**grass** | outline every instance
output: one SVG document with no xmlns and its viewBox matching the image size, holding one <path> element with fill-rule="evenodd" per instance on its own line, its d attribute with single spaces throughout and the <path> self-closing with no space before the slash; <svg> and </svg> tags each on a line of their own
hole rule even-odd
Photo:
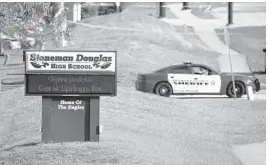
<svg viewBox="0 0 268 165">
<path fill-rule="evenodd" d="M 266 27 L 237 27 L 229 30 L 230 36 L 230 47 L 234 50 L 242 54 L 247 56 L 247 58 L 248 64 L 252 71 L 255 72 L 264 71 L 266 62 L 265 59 L 265 55 L 263 51 L 262 51 L 266 44 Z M 266 83 L 266 76 L 263 75 L 259 76 L 260 75 L 256 76 L 264 83 Z M 222 42 L 226 43 L 223 35 L 218 35 Z M 216 29 L 217 34 L 218 33 L 223 33 L 223 29 Z"/>
<path fill-rule="evenodd" d="M 78 37 L 74 44 L 63 49 L 68 50 L 118 50 L 118 97 L 101 97 L 100 121 L 104 128 L 104 132 L 100 137 L 100 143 L 58 143 L 46 144 L 40 143 L 41 137 L 41 97 L 24 97 L 24 88 L 20 87 L 0 94 L 0 105 L 3 109 L 0 114 L 0 164 L 113 164 L 213 164 L 242 164 L 232 152 L 231 145 L 265 140 L 265 101 L 250 102 L 246 100 L 218 99 L 217 101 L 209 99 L 191 99 L 183 100 L 172 98 L 163 98 L 155 95 L 134 91 L 134 81 L 138 72 L 148 72 L 172 64 L 191 60 L 195 62 L 204 63 L 217 67 L 217 54 L 207 51 L 196 36 L 179 34 L 184 30 L 181 26 L 175 28 L 158 20 L 151 16 L 146 16 L 139 14 L 125 13 L 84 20 L 81 22 L 92 27 L 77 25 Z M 21 72 L 23 70 L 12 70 L 13 74 Z"/>
<path fill-rule="evenodd" d="M 104 134 L 101 134 L 100 144 L 90 143 L 65 143 L 45 144 L 39 143 L 41 135 L 39 131 L 41 120 L 41 97 L 24 97 L 23 88 L 12 90 L 0 96 L 1 100 L 0 106 L 5 110 L 0 113 L 2 119 L 0 123 L 1 137 L 0 144 L 1 146 L 0 163 L 15 164 L 64 164 L 68 162 L 72 164 L 104 164 L 108 163 L 115 164 L 239 164 L 239 160 L 232 154 L 230 145 L 250 142 L 261 141 L 265 139 L 265 102 L 249 102 L 245 100 L 218 99 L 217 102 L 209 100 L 182 100 L 170 98 L 163 98 L 156 96 L 135 91 L 131 89 L 123 87 L 119 84 L 118 96 L 113 98 L 107 97 L 101 97 L 101 122 L 104 126 Z M 12 100 L 19 100 L 15 102 Z"/>
<path fill-rule="evenodd" d="M 229 30 L 230 36 L 230 47 L 238 52 L 247 56 L 249 65 L 253 71 L 259 71 L 264 70 L 265 64 L 265 55 L 262 50 L 265 46 L 266 39 L 265 37 L 266 31 L 265 27 L 239 27 L 237 28 L 231 29 Z M 224 37 L 223 35 L 219 35 L 220 39 L 225 43 Z M 223 30 L 219 30 L 219 29 L 215 31 L 222 34 Z"/>
<path fill-rule="evenodd" d="M 128 86 L 133 86 L 137 72 L 148 72 L 176 63 L 180 63 L 184 61 L 190 61 L 207 64 L 217 69 L 218 68 L 217 59 L 217 53 L 207 51 L 207 46 L 203 44 L 195 35 L 181 34 L 185 29 L 182 27 L 174 27 L 159 20 L 153 17 L 141 15 L 141 14 L 126 13 L 124 14 L 116 14 L 108 16 L 101 16 L 98 18 L 92 18 L 80 21 L 86 25 L 83 26 L 78 24 L 77 29 L 78 38 L 75 45 L 64 48 L 66 50 L 117 50 L 118 54 L 118 71 L 119 81 L 124 82 Z M 85 26 L 90 24 L 91 28 Z"/>
<path fill-rule="evenodd" d="M 201 10 L 197 8 L 192 8 L 191 12 L 193 12 L 191 13 L 198 17 L 202 19 L 216 19 L 216 17 L 212 14 L 209 12 L 205 12 L 204 10 L 206 9 L 201 9 Z"/>
</svg>

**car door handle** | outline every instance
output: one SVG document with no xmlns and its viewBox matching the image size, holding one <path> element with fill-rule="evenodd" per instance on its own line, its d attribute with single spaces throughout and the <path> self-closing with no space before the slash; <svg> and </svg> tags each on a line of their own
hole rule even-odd
<svg viewBox="0 0 268 165">
<path fill-rule="evenodd" d="M 174 78 L 174 76 L 169 77 L 172 78 Z"/>
<path fill-rule="evenodd" d="M 193 79 L 197 79 L 199 78 L 195 78 Z"/>
</svg>

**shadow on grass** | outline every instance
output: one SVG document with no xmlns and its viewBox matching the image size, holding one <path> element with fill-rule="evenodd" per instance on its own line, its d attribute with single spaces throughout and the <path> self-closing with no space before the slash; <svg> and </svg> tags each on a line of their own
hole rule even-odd
<svg viewBox="0 0 268 165">
<path fill-rule="evenodd" d="M 2 80 L 1 84 L 4 85 L 23 85 L 24 84 L 24 80 L 20 81 L 10 82 L 5 82 Z"/>
<path fill-rule="evenodd" d="M 9 73 L 6 75 L 26 75 L 23 73 Z"/>
<path fill-rule="evenodd" d="M 20 69 L 24 69 L 24 65 L 9 65 L 3 66 L 5 65 L 0 65 L 0 70 L 7 70 Z"/>
<path fill-rule="evenodd" d="M 188 97 L 178 96 L 174 96 L 170 98 L 177 99 L 186 99 L 191 100 L 206 99 L 232 99 L 228 97 L 227 96 L 225 97 L 208 97 L 210 96 L 206 97 Z"/>
<path fill-rule="evenodd" d="M 230 29 L 229 28 L 230 40 L 230 47 L 234 50 L 243 55 L 247 58 L 247 62 L 252 71 L 257 71 L 264 70 L 265 66 L 265 61 L 266 55 L 264 51 L 265 46 L 266 38 L 265 39 L 266 30 L 265 26 L 260 26 L 256 27 L 238 27 Z M 218 36 L 223 43 L 226 43 L 224 37 L 223 33 L 223 29 L 215 29 L 215 32 L 218 33 Z"/>
<path fill-rule="evenodd" d="M 7 151 L 6 152 L 11 150 L 15 148 L 28 147 L 33 146 L 35 146 L 41 143 L 33 142 L 32 143 L 28 143 L 16 145 L 5 149 L 3 149 L 3 151 Z"/>
<path fill-rule="evenodd" d="M 25 65 L 25 63 L 16 63 L 12 64 L 7 64 L 7 66 L 16 66 Z"/>
</svg>

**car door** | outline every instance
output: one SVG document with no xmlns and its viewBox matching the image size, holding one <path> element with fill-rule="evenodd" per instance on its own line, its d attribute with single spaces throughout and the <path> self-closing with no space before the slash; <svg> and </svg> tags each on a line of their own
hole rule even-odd
<svg viewBox="0 0 268 165">
<path fill-rule="evenodd" d="M 193 70 L 192 79 L 194 79 L 195 89 L 197 89 L 197 93 L 200 94 L 216 94 L 220 93 L 221 87 L 221 79 L 220 75 L 213 72 L 209 69 L 205 67 L 201 66 L 192 66 L 192 72 Z"/>
<path fill-rule="evenodd" d="M 192 72 L 191 68 L 187 65 L 179 65 L 181 66 L 176 66 L 171 68 L 168 74 L 168 81 L 171 85 L 173 89 L 173 93 L 176 94 L 194 93 L 198 92 L 197 91 L 197 89 L 192 82 L 194 81 L 192 74 Z"/>
</svg>

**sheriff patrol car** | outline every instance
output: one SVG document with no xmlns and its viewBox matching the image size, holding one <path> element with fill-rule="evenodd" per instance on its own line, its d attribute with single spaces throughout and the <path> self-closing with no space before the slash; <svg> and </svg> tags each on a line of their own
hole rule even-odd
<svg viewBox="0 0 268 165">
<path fill-rule="evenodd" d="M 260 84 L 258 79 L 256 79 L 252 73 L 234 73 L 235 85 L 235 90 L 233 90 L 232 75 L 231 73 L 225 73 L 217 71 L 210 67 L 202 64 L 196 64 L 189 62 L 185 62 L 180 64 L 169 66 L 158 70 L 152 73 L 146 74 L 138 74 L 136 84 L 136 89 L 143 92 L 147 92 L 156 94 L 162 96 L 168 97 L 171 95 L 190 95 L 188 94 L 197 95 L 226 95 L 231 98 L 235 96 L 234 91 L 236 92 L 236 97 L 239 98 L 246 94 L 246 85 L 252 85 L 254 93 L 260 91 Z"/>
</svg>

